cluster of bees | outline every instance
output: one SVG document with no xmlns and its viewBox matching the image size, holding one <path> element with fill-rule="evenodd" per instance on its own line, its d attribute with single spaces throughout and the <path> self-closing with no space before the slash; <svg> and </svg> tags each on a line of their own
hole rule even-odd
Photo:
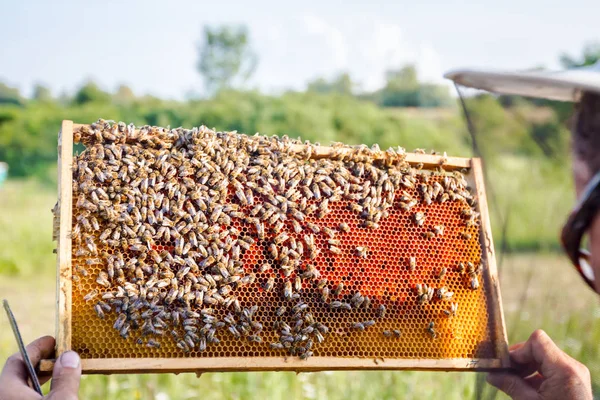
<svg viewBox="0 0 600 400">
<path fill-rule="evenodd" d="M 332 310 L 372 310 L 375 318 L 354 323 L 350 328 L 360 331 L 371 329 L 386 312 L 385 305 L 372 306 L 373 300 L 359 293 L 352 294 L 349 302 L 342 299 L 343 283 L 330 282 L 322 276 L 314 260 L 323 252 L 334 254 L 342 253 L 338 234 L 351 230 L 346 222 L 330 227 L 309 222 L 306 217 L 322 218 L 328 214 L 332 203 L 347 200 L 351 211 L 361 218 L 363 229 L 376 229 L 394 206 L 408 212 L 419 203 L 462 201 L 466 207 L 461 215 L 467 227 L 477 223 L 478 214 L 472 209 L 475 202 L 461 173 L 433 172 L 441 178 L 431 181 L 405 161 L 403 148 L 381 152 L 377 147 L 336 145 L 328 158 L 312 158 L 317 145 L 283 137 L 248 136 L 229 132 L 215 132 L 204 127 L 189 130 L 129 125 L 101 120 L 76 131 L 74 139 L 87 147 L 73 161 L 73 193 L 76 210 L 71 234 L 74 258 L 86 261 L 75 265 L 74 284 L 88 274 L 86 266 L 100 265 L 102 269 L 96 277 L 97 288 L 85 294 L 84 300 L 92 304 L 99 318 L 115 313 L 114 327 L 125 340 L 132 335 L 138 344 L 158 348 L 163 340 L 173 340 L 182 351 L 203 351 L 223 334 L 252 342 L 261 342 L 263 329 L 275 329 L 280 339 L 269 346 L 305 359 L 311 356 L 313 345 L 326 339 L 330 329 L 315 318 L 301 296 L 310 287 L 319 291 L 321 300 Z M 272 327 L 264 327 L 256 318 L 257 305 L 242 304 L 235 293 L 244 287 L 258 284 L 267 292 L 278 291 L 285 304 L 275 312 L 282 319 Z M 258 244 L 267 249 L 271 261 L 260 266 L 260 272 L 273 272 L 263 283 L 244 263 L 244 253 Z M 450 302 L 453 294 L 445 289 L 417 285 L 418 302 L 437 300 L 449 301 L 448 316 L 456 314 L 458 304 Z M 476 289 L 478 269 L 469 263 L 460 272 L 471 276 L 471 289 Z M 368 258 L 369 246 L 358 246 L 354 250 L 359 257 Z M 425 215 L 417 211 L 412 218 L 418 226 L 425 223 Z M 444 226 L 432 226 L 431 235 L 444 235 Z M 401 331 L 382 331 L 385 337 L 400 337 Z M 318 247 L 315 238 L 326 237 L 326 246 Z M 425 329 L 436 337 L 433 322 Z M 233 220 L 247 227 L 242 231 L 233 225 Z M 414 270 L 417 262 L 411 257 L 408 268 Z M 408 192 L 416 188 L 420 197 L 411 196 Z"/>
</svg>

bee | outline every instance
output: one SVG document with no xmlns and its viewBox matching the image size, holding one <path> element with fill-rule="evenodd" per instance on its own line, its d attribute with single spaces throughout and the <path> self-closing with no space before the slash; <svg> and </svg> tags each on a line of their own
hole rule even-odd
<svg viewBox="0 0 600 400">
<path fill-rule="evenodd" d="M 470 240 L 472 237 L 472 235 L 470 233 L 466 232 L 461 232 L 461 234 L 460 234 L 462 239 L 466 240 Z"/>
<path fill-rule="evenodd" d="M 425 220 L 425 216 L 423 212 L 415 212 L 417 213 L 413 214 L 413 219 L 415 223 L 417 226 L 421 226 L 424 224 Z"/>
<path fill-rule="evenodd" d="M 477 275 L 472 275 L 470 281 L 470 288 L 473 290 L 477 290 L 479 287 L 480 286 L 479 281 Z"/>
<path fill-rule="evenodd" d="M 333 254 L 337 254 L 338 255 L 342 253 L 341 249 L 333 245 L 331 245 L 330 244 L 329 249 Z"/>
<path fill-rule="evenodd" d="M 363 308 L 369 311 L 371 303 L 371 299 L 367 296 L 364 297 Z"/>
<path fill-rule="evenodd" d="M 348 224 L 346 223 L 340 223 L 338 227 L 338 229 L 342 232 L 349 232 L 350 230 L 350 228 Z"/>
<path fill-rule="evenodd" d="M 342 306 L 342 302 L 338 301 L 334 301 L 329 304 L 330 308 L 335 309 L 340 308 Z"/>
<path fill-rule="evenodd" d="M 435 234 L 433 232 L 429 231 L 423 233 L 423 237 L 426 239 L 431 239 L 435 237 Z"/>
<path fill-rule="evenodd" d="M 367 258 L 369 249 L 365 246 L 360 246 L 356 247 L 356 252 L 358 256 L 363 258 Z"/>
<path fill-rule="evenodd" d="M 296 219 L 292 219 L 291 221 L 292 223 L 293 229 L 296 234 L 300 234 L 303 230 L 302 226 L 300 224 Z"/>
<path fill-rule="evenodd" d="M 359 322 L 352 325 L 352 329 L 363 331 L 365 330 L 365 327 L 363 323 L 362 323 Z"/>
<path fill-rule="evenodd" d="M 108 280 L 108 275 L 106 272 L 102 271 L 101 270 L 95 282 L 102 286 L 106 287 L 110 287 L 111 285 L 109 281 Z"/>
<path fill-rule="evenodd" d="M 97 315 L 100 319 L 104 319 L 105 315 L 102 307 L 98 304 L 97 303 L 94 307 L 94 309 Z"/>
<path fill-rule="evenodd" d="M 146 346 L 152 348 L 160 348 L 160 343 L 156 341 L 153 339 L 148 339 Z"/>
<path fill-rule="evenodd" d="M 474 213 L 472 209 L 468 208 L 465 208 L 461 210 L 460 214 L 463 218 L 467 219 L 473 217 Z"/>
<path fill-rule="evenodd" d="M 367 328 L 372 326 L 375 325 L 375 321 L 374 320 L 371 320 L 363 322 L 364 327 Z"/>
<path fill-rule="evenodd" d="M 85 295 L 83 299 L 84 299 L 85 302 L 88 302 L 95 298 L 98 294 L 98 291 L 94 289 Z"/>
<path fill-rule="evenodd" d="M 284 243 L 285 241 L 289 239 L 289 236 L 285 233 L 281 233 L 273 239 L 274 244 L 277 245 Z"/>
<path fill-rule="evenodd" d="M 467 273 L 471 274 L 475 272 L 475 267 L 473 263 L 472 262 L 468 262 L 466 263 L 467 269 Z"/>
<path fill-rule="evenodd" d="M 434 226 L 433 227 L 433 233 L 438 236 L 442 236 L 444 231 L 444 225 L 436 225 Z"/>
<path fill-rule="evenodd" d="M 113 326 L 113 328 L 116 330 L 121 331 L 124 326 L 125 322 L 127 318 L 126 314 L 122 313 L 117 317 Z"/>
<path fill-rule="evenodd" d="M 446 309 L 442 311 L 449 317 L 455 316 L 457 311 L 458 305 L 458 303 L 451 303 L 449 309 Z"/>
<path fill-rule="evenodd" d="M 401 331 L 396 329 L 397 330 L 394 330 L 392 331 L 395 337 L 397 338 L 401 337 Z"/>
<path fill-rule="evenodd" d="M 430 301 L 434 298 L 435 290 L 434 288 L 430 287 L 429 288 L 427 284 L 417 284 L 416 287 L 417 290 L 419 303 L 426 303 Z"/>
<path fill-rule="evenodd" d="M 271 291 L 274 285 L 274 281 L 275 281 L 274 277 L 269 277 L 266 282 L 263 288 L 265 291 Z"/>
<path fill-rule="evenodd" d="M 302 289 L 302 280 L 300 276 L 296 276 L 295 281 L 294 288 L 296 292 L 300 292 Z"/>
<path fill-rule="evenodd" d="M 453 297 L 453 292 L 449 291 L 444 287 L 442 287 L 438 289 L 436 294 L 437 294 L 438 299 L 443 300 L 448 300 Z"/>
<path fill-rule="evenodd" d="M 414 271 L 416 267 L 416 258 L 414 257 L 410 257 L 409 260 L 409 269 L 410 271 Z"/>
<path fill-rule="evenodd" d="M 327 279 L 320 279 L 317 283 L 317 289 L 321 289 L 327 285 L 328 281 Z"/>
<path fill-rule="evenodd" d="M 358 308 L 362 305 L 364 301 L 364 297 L 359 293 L 361 292 L 358 292 L 354 294 L 350 301 L 354 307 Z"/>
<path fill-rule="evenodd" d="M 384 337 L 388 338 L 392 337 L 393 333 L 391 332 L 393 331 L 385 330 L 382 332 Z"/>
<path fill-rule="evenodd" d="M 179 340 L 176 345 L 177 347 L 185 352 L 189 352 L 190 350 L 190 349 L 186 341 L 184 340 Z"/>
<path fill-rule="evenodd" d="M 236 190 L 235 194 L 239 201 L 242 206 L 247 206 L 249 203 L 247 198 L 246 195 L 242 189 L 237 189 L 239 190 Z"/>
<path fill-rule="evenodd" d="M 292 297 L 292 285 L 291 281 L 287 280 L 285 283 L 284 288 L 284 293 L 283 291 L 284 297 L 284 298 L 289 299 Z"/>
<path fill-rule="evenodd" d="M 384 318 L 386 313 L 386 309 L 385 305 L 381 304 L 378 308 L 378 317 L 383 318 Z"/>
<path fill-rule="evenodd" d="M 284 345 L 282 343 L 278 342 L 274 343 L 270 343 L 271 350 L 272 349 L 279 350 L 284 349 Z"/>
<path fill-rule="evenodd" d="M 276 245 L 272 243 L 269 246 L 269 250 L 270 254 L 273 259 L 278 259 L 279 253 Z"/>
<path fill-rule="evenodd" d="M 336 297 L 340 295 L 344 288 L 344 286 L 343 282 L 340 282 L 337 286 L 335 290 L 334 289 L 334 294 Z"/>
<path fill-rule="evenodd" d="M 441 267 L 439 273 L 437 274 L 437 278 L 441 280 L 446 274 L 447 270 L 446 267 Z"/>
<path fill-rule="evenodd" d="M 465 265 L 461 262 L 460 262 L 457 267 L 457 272 L 459 272 L 459 274 L 463 274 L 465 271 Z"/>
<path fill-rule="evenodd" d="M 282 316 L 286 311 L 286 307 L 284 306 L 279 307 L 276 311 L 276 315 L 278 316 Z"/>
<path fill-rule="evenodd" d="M 329 295 L 329 288 L 326 286 L 325 286 L 321 288 L 321 298 L 323 302 L 327 302 Z"/>
<path fill-rule="evenodd" d="M 424 192 L 423 195 L 423 199 L 426 205 L 430 205 L 432 202 L 431 196 L 428 192 Z"/>
<path fill-rule="evenodd" d="M 435 325 L 434 321 L 432 321 L 428 324 L 427 329 L 427 331 L 432 338 L 433 339 L 435 339 L 437 337 L 437 333 L 435 330 Z"/>
<path fill-rule="evenodd" d="M 267 263 L 265 263 L 261 265 L 259 270 L 262 274 L 263 273 L 272 269 L 272 268 L 271 264 Z"/>
<path fill-rule="evenodd" d="M 333 239 L 335 236 L 335 231 L 330 228 L 326 227 L 322 227 L 322 231 L 331 239 Z"/>
</svg>

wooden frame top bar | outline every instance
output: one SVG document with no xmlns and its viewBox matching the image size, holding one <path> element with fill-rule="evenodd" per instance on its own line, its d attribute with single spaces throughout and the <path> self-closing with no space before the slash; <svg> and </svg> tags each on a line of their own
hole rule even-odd
<svg viewBox="0 0 600 400">
<path fill-rule="evenodd" d="M 445 157 L 441 155 L 437 155 L 417 153 L 405 153 L 405 160 L 411 164 L 415 164 L 422 163 L 424 168 L 434 168 L 443 165 L 446 170 L 453 170 L 467 168 L 467 169 L 471 167 L 471 158 L 453 157 Z M 311 158 L 317 159 L 330 157 L 336 150 L 342 152 L 346 151 L 345 149 L 335 149 L 329 146 L 315 146 L 312 152 Z M 294 152 L 302 152 L 307 146 L 299 144 L 294 144 L 291 147 Z M 73 130 L 76 131 L 85 126 L 91 126 L 88 124 L 73 124 Z M 385 151 L 380 151 L 381 157 L 385 156 Z M 375 155 L 375 159 L 380 158 Z M 351 151 L 349 148 L 347 151 Z"/>
</svg>

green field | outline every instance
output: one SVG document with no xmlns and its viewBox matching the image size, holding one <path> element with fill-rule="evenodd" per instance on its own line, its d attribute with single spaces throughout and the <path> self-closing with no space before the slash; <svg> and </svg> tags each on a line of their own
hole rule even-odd
<svg viewBox="0 0 600 400">
<path fill-rule="evenodd" d="M 194 374 L 168 375 L 90 376 L 83 378 L 80 395 L 81 399 L 187 399 L 196 398 L 213 399 L 278 398 L 361 399 L 413 398 L 417 399 L 440 398 L 448 399 L 489 398 L 495 394 L 483 381 L 483 375 L 470 373 L 394 372 L 331 372 L 303 374 L 274 372 L 270 373 L 208 373 L 198 377 Z M 565 351 L 587 364 L 599 386 L 600 368 L 598 349 L 600 341 L 600 306 L 597 298 L 580 279 L 561 253 L 526 253 L 511 255 L 501 258 L 500 273 L 507 326 L 511 342 L 525 340 L 534 329 L 541 328 L 547 331 Z M 0 294 L 9 300 L 19 321 L 25 340 L 30 341 L 39 336 L 54 333 L 55 261 L 51 236 L 52 219 L 50 211 L 56 200 L 55 188 L 31 181 L 9 181 L 0 190 Z M 0 361 L 18 349 L 4 317 L 0 317 Z M 550 226 L 558 226 L 564 215 L 559 215 L 535 229 L 546 229 Z M 553 229 L 546 235 L 557 235 L 557 230 Z"/>
</svg>

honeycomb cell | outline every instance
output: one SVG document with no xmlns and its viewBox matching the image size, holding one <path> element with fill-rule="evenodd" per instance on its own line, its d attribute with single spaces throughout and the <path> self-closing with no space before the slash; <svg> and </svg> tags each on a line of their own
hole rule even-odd
<svg viewBox="0 0 600 400">
<path fill-rule="evenodd" d="M 146 287 L 147 298 L 158 298 L 168 314 L 181 299 L 163 304 L 173 291 L 146 284 L 156 269 L 167 262 L 169 282 L 186 268 L 182 263 L 166 261 L 182 254 L 184 245 L 177 236 L 185 237 L 189 245 L 192 241 L 188 233 L 180 234 L 190 222 L 184 219 L 164 221 L 165 215 L 178 215 L 173 210 L 184 210 L 186 203 L 177 204 L 177 197 L 190 199 L 193 187 L 172 195 L 166 184 L 153 192 L 154 200 L 139 195 L 139 200 L 126 189 L 142 186 L 134 175 L 119 186 L 98 182 L 93 150 L 99 146 L 107 154 L 119 145 L 124 157 L 140 144 L 133 139 L 114 142 L 107 139 L 99 145 L 89 138 L 85 142 L 87 149 L 75 159 L 86 162 L 94 175 L 92 182 L 109 193 L 107 201 L 119 206 L 135 201 L 141 213 L 156 215 L 164 222 L 148 223 L 150 236 L 157 238 L 149 248 L 144 248 L 144 234 L 133 231 L 132 236 L 126 228 L 108 238 L 99 238 L 116 221 L 133 229 L 135 223 L 126 224 L 135 217 L 132 207 L 125 207 L 110 221 L 101 207 L 96 212 L 76 203 L 82 194 L 86 200 L 90 193 L 80 188 L 86 172 L 73 174 L 73 231 L 83 224 L 82 220 L 97 216 L 99 227 L 86 232 L 92 244 L 73 242 L 72 348 L 84 358 L 144 358 L 144 357 L 282 357 L 289 353 L 269 346 L 281 340 L 281 321 L 291 326 L 310 313 L 315 322 L 328 328 L 321 343 L 314 338 L 311 349 L 316 356 L 369 358 L 494 358 L 493 322 L 489 313 L 488 285 L 481 272 L 460 271 L 457 265 L 470 263 L 475 267 L 486 261 L 482 259 L 479 224 L 465 225 L 465 213 L 475 212 L 463 198 L 425 203 L 419 185 L 444 185 L 444 179 L 453 175 L 414 169 L 414 184 L 398 187 L 388 195 L 394 199 L 377 220 L 365 219 L 364 211 L 356 211 L 358 202 L 340 195 L 327 196 L 327 192 L 344 193 L 333 178 L 314 178 L 310 189 L 314 197 L 306 201 L 306 209 L 314 206 L 315 211 L 295 220 L 293 214 L 273 212 L 264 222 L 264 234 L 246 220 L 259 205 L 264 216 L 273 208 L 268 205 L 285 197 L 292 177 L 280 188 L 277 178 L 260 183 L 277 187 L 273 194 L 254 190 L 255 185 L 249 185 L 254 160 L 261 152 L 249 152 L 244 165 L 237 166 L 238 159 L 230 158 L 233 166 L 224 163 L 223 169 L 229 171 L 219 211 L 212 204 L 206 204 L 207 211 L 196 205 L 202 220 L 209 220 L 227 205 L 236 211 L 206 225 L 200 235 L 207 244 L 191 245 L 187 250 L 198 254 L 196 260 L 199 265 L 209 257 L 202 256 L 200 248 L 212 254 L 231 254 L 231 242 L 251 237 L 253 242 L 240 250 L 241 276 L 256 275 L 252 283 L 228 285 L 241 310 L 258 306 L 251 319 L 261 325 L 260 341 L 249 340 L 252 335 L 239 338 L 226 327 L 215 329 L 214 339 L 203 352 L 197 347 L 188 353 L 177 346 L 188 326 L 154 323 L 149 333 L 135 320 L 128 307 L 136 307 L 136 295 L 114 303 L 100 319 L 94 307 L 106 296 L 121 289 L 127 291 L 127 283 Z M 181 186 L 186 177 L 216 193 L 219 180 L 202 181 L 201 166 L 183 162 L 172 178 Z M 213 316 L 223 322 L 232 313 L 239 326 L 243 314 L 221 304 L 215 306 L 206 303 L 188 307 L 198 313 L 211 307 Z M 155 175 L 157 184 L 166 182 L 158 160 L 144 154 L 149 165 L 146 178 Z M 193 150 L 216 162 L 220 154 L 190 140 L 183 158 Z M 107 288 L 96 281 L 100 273 L 110 273 L 110 264 L 122 256 L 121 277 L 114 270 Z M 298 263 L 290 273 L 281 268 L 280 253 L 284 247 L 289 254 L 298 253 Z M 116 303 L 131 326 L 125 339 L 112 327 L 119 322 Z M 204 141 L 243 140 L 226 134 L 204 131 Z M 276 139 L 260 142 L 261 147 L 269 145 L 274 157 L 284 157 Z M 417 285 L 434 288 L 434 297 L 421 301 Z M 296 276 L 309 274 L 313 267 L 319 273 L 319 278 L 303 278 L 298 291 L 295 287 Z M 334 161 L 352 172 L 362 164 L 358 161 Z M 289 281 L 298 299 L 289 300 L 282 296 Z M 403 197 L 420 200 L 409 210 L 402 209 Z M 364 182 L 378 181 L 373 176 L 349 180 L 369 188 Z M 425 214 L 423 226 L 415 226 L 414 213 Z M 327 301 L 324 301 L 318 280 L 326 280 Z M 285 246 L 277 245 L 278 257 L 273 257 L 270 246 L 282 239 Z M 477 290 L 472 290 L 470 274 L 475 273 L 480 284 Z M 440 298 L 437 293 L 442 288 L 453 293 L 451 299 Z M 309 162 L 295 156 L 285 156 L 299 166 Z M 96 247 L 95 255 L 78 253 L 87 246 Z M 355 324 L 376 321 L 363 330 L 354 329 Z M 269 278 L 274 278 L 274 286 L 269 290 L 264 289 Z M 303 301 L 307 309 L 301 312 L 293 308 Z M 244 186 L 243 195 L 232 182 L 234 180 Z M 326 165 L 326 161 L 314 161 L 315 169 Z M 379 316 L 378 307 L 385 306 L 385 316 Z M 414 256 L 417 267 L 410 269 L 410 259 Z M 320 212 L 327 197 L 328 212 Z M 94 290 L 98 293 L 87 301 L 84 298 Z M 340 230 L 340 224 L 348 224 L 349 231 Z M 439 271 L 446 267 L 446 274 L 440 280 Z M 179 280 L 183 288 L 188 273 Z M 380 167 L 391 174 L 394 167 Z M 332 241 L 340 252 L 331 251 Z M 157 233 L 164 226 L 162 240 Z M 459 304 L 455 311 L 450 310 L 453 303 Z M 279 308 L 286 307 L 286 311 L 278 315 Z M 122 192 L 109 191 L 114 186 Z M 214 286 L 219 289 L 224 287 L 218 282 Z M 238 167 L 237 178 L 231 177 Z"/>
</svg>

